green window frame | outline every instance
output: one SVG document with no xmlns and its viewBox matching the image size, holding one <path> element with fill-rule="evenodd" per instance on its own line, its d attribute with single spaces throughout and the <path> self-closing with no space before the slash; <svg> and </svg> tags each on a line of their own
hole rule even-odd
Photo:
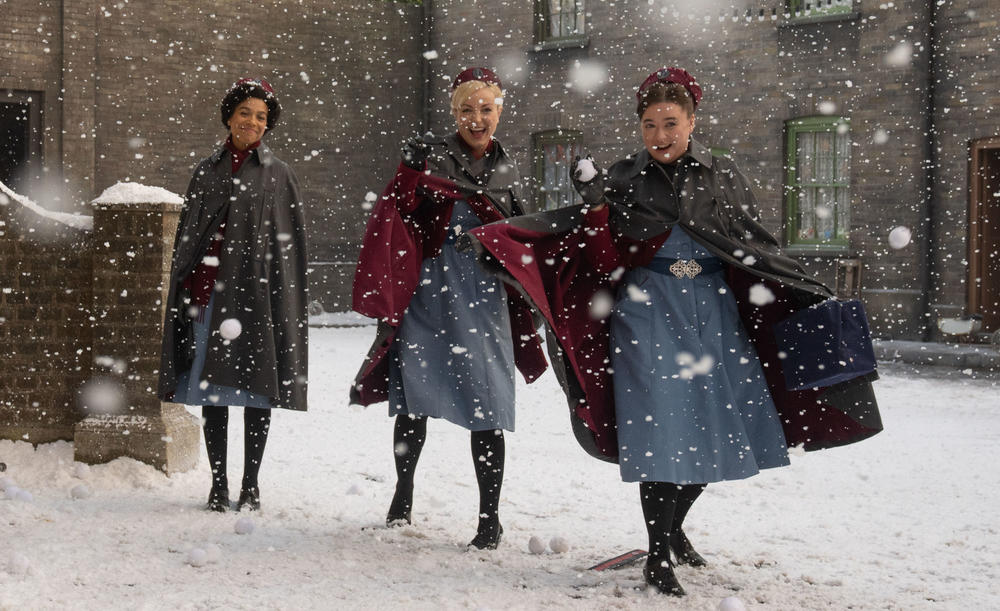
<svg viewBox="0 0 1000 611">
<path fill-rule="evenodd" d="M 790 247 L 800 246 L 816 250 L 845 250 L 849 245 L 851 190 L 850 178 L 851 144 L 849 119 L 831 116 L 797 118 L 786 122 L 786 173 L 785 188 L 786 240 Z"/>
<path fill-rule="evenodd" d="M 564 43 L 569 44 L 586 41 L 586 25 L 585 0 L 535 0 L 534 23 L 535 44 L 549 43 L 558 45 Z"/>
<path fill-rule="evenodd" d="M 798 18 L 803 18 L 832 15 L 847 14 L 852 13 L 854 9 L 853 4 L 853 0 L 787 0 L 787 11 L 789 15 Z"/>
<path fill-rule="evenodd" d="M 572 184 L 570 172 L 574 158 L 582 153 L 581 131 L 557 128 L 532 134 L 532 145 L 534 165 L 533 173 L 535 186 L 533 201 L 535 211 L 548 210 L 568 206 L 581 201 Z"/>
</svg>

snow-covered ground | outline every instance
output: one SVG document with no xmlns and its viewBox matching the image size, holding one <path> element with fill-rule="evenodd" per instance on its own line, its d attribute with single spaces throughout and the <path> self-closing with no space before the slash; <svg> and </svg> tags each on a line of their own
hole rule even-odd
<svg viewBox="0 0 1000 611">
<path fill-rule="evenodd" d="M 507 469 L 500 512 L 506 536 L 496 552 L 466 552 L 476 524 L 477 496 L 467 431 L 432 420 L 417 476 L 414 526 L 389 530 L 382 525 L 394 483 L 390 421 L 383 405 L 367 409 L 346 406 L 348 385 L 375 330 L 370 327 L 312 329 L 311 411 L 276 413 L 261 475 L 263 512 L 251 515 L 252 534 L 235 533 L 240 515 L 204 512 L 210 479 L 204 456 L 195 471 L 170 477 L 126 458 L 86 469 L 75 464 L 69 442 L 39 446 L 0 440 L 0 460 L 8 464 L 7 476 L 32 497 L 0 500 L 0 609 L 73 608 L 205 609 L 462 608 L 632 608 L 717 609 L 724 597 L 737 596 L 750 609 L 1000 609 L 1000 491 L 996 455 L 1000 433 L 1000 385 L 995 381 L 893 369 L 876 386 L 887 431 L 855 446 L 793 456 L 791 467 L 767 472 L 749 480 L 710 486 L 688 518 L 688 535 L 711 564 L 705 569 L 677 569 L 689 596 L 675 600 L 644 590 L 638 566 L 601 574 L 586 568 L 617 553 L 646 545 L 636 486 L 620 483 L 615 467 L 588 458 L 571 438 L 565 401 L 551 373 L 531 387 L 518 386 L 518 431 L 508 436 Z M 230 420 L 230 479 L 236 495 L 242 467 L 242 419 L 236 409 Z M 565 537 L 571 548 L 565 553 L 530 554 L 530 537 Z"/>
</svg>

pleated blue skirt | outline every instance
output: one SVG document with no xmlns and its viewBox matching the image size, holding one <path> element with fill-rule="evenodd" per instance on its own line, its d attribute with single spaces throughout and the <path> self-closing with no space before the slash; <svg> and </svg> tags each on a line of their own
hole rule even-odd
<svg viewBox="0 0 1000 611">
<path fill-rule="evenodd" d="M 763 469 L 789 464 L 784 434 L 756 352 L 741 324 L 735 299 L 720 271 L 681 278 L 642 267 L 630 270 L 624 278 L 612 315 L 610 332 L 621 476 L 626 482 L 651 481 L 695 484 L 748 478 Z M 715 258 L 678 226 L 657 253 L 657 257 L 710 260 Z"/>
<path fill-rule="evenodd" d="M 500 281 L 481 270 L 472 252 L 457 252 L 453 240 L 458 234 L 482 223 L 465 202 L 457 202 L 454 208 L 447 239 L 439 256 L 423 261 L 419 284 L 400 325 L 390 354 L 389 373 L 389 416 L 405 414 L 441 418 L 473 431 L 499 429 L 514 430 L 514 357 L 506 292 Z"/>
</svg>

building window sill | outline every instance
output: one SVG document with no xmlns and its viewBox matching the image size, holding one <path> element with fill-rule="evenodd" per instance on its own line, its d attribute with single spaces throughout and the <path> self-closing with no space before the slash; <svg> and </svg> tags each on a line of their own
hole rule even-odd
<svg viewBox="0 0 1000 611">
<path fill-rule="evenodd" d="M 536 52 L 565 49 L 578 48 L 585 48 L 589 46 L 589 36 L 580 36 L 578 37 L 573 37 L 553 39 L 533 43 L 532 50 Z"/>
<path fill-rule="evenodd" d="M 795 245 L 790 245 L 782 249 L 782 254 L 793 257 L 806 256 L 826 257 L 837 258 L 850 255 L 850 247 L 846 245 L 809 245 L 797 244 Z"/>
<path fill-rule="evenodd" d="M 861 14 L 855 10 L 850 12 L 828 14 L 804 15 L 797 16 L 793 15 L 789 15 L 786 20 L 779 23 L 778 28 L 791 28 L 799 26 L 809 25 L 829 22 L 856 21 L 860 19 Z"/>
</svg>

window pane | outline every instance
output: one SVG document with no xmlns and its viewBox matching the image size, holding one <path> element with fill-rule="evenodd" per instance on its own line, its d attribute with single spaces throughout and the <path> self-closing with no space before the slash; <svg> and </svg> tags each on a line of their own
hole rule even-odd
<svg viewBox="0 0 1000 611">
<path fill-rule="evenodd" d="M 850 218 L 850 192 L 848 188 L 837 188 L 837 216 L 836 220 L 837 224 L 836 232 L 836 237 L 842 240 L 846 240 L 849 234 Z"/>
<path fill-rule="evenodd" d="M 815 238 L 816 234 L 814 208 L 815 210 L 815 189 L 809 188 L 804 188 L 799 191 L 799 197 L 797 217 L 798 237 L 801 240 L 810 240 Z"/>
<path fill-rule="evenodd" d="M 569 140 L 561 142 L 553 142 L 542 144 L 541 151 L 543 161 L 542 174 L 540 178 L 540 186 L 543 196 L 541 204 L 546 209 L 561 207 L 575 203 L 578 197 L 572 185 L 570 174 L 572 161 L 581 151 L 580 145 L 574 141 Z"/>
<path fill-rule="evenodd" d="M 812 156 L 814 148 L 814 134 L 809 132 L 801 132 L 797 134 L 796 166 L 798 173 L 798 183 L 804 184 L 812 180 L 814 175 L 813 170 L 814 161 Z"/>
<path fill-rule="evenodd" d="M 841 184 L 845 184 L 849 182 L 850 174 L 850 142 L 849 133 L 839 134 L 838 132 L 836 140 L 836 151 L 837 161 L 835 181 Z"/>
<path fill-rule="evenodd" d="M 816 170 L 815 181 L 826 184 L 833 181 L 834 151 L 834 134 L 829 132 L 820 132 L 815 134 L 816 142 Z"/>
<path fill-rule="evenodd" d="M 821 240 L 828 241 L 834 237 L 835 229 L 836 195 L 836 189 L 822 187 L 816 190 L 816 194 L 817 200 L 815 204 L 816 228 L 816 237 Z"/>
</svg>

